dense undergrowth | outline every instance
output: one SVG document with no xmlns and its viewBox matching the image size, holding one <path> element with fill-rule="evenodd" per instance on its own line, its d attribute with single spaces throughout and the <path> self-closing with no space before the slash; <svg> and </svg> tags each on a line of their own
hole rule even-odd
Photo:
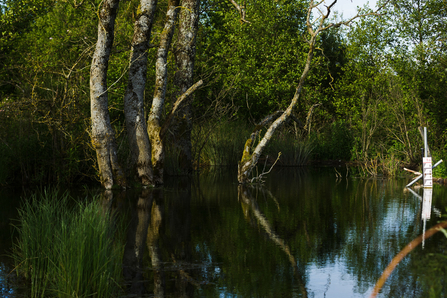
<svg viewBox="0 0 447 298">
<path fill-rule="evenodd" d="M 26 278 L 30 285 L 31 297 L 115 297 L 121 292 L 122 272 L 122 262 L 124 247 L 123 242 L 119 240 L 118 229 L 112 219 L 112 215 L 99 202 L 96 198 L 89 202 L 76 202 L 67 194 L 60 195 L 57 191 L 46 191 L 33 195 L 25 201 L 19 212 L 19 219 L 16 228 L 16 239 L 12 254 L 17 274 Z"/>
<path fill-rule="evenodd" d="M 90 142 L 87 125 L 79 123 L 78 128 L 66 134 L 51 130 L 46 126 L 35 122 L 31 115 L 24 114 L 19 121 L 13 117 L 14 111 L 9 111 L 10 117 L 1 119 L 0 124 L 0 185 L 42 186 L 47 185 L 88 184 L 97 182 L 96 156 Z M 410 158 L 405 149 L 391 142 L 381 141 L 366 151 L 362 150 L 360 138 L 354 128 L 342 121 L 337 121 L 308 135 L 303 131 L 290 124 L 281 128 L 268 145 L 259 163 L 260 167 L 272 164 L 281 152 L 277 166 L 300 166 L 312 164 L 333 164 L 348 163 L 357 166 L 357 175 L 367 177 L 387 176 L 391 177 L 401 175 L 403 167 L 411 167 L 417 171 L 420 166 L 420 154 L 413 154 Z M 241 157 L 242 149 L 254 126 L 244 121 L 227 120 L 218 122 L 206 122 L 194 126 L 192 136 L 193 166 L 197 170 L 212 166 L 236 166 Z M 128 165 L 126 171 L 128 178 L 132 179 L 132 169 L 128 164 L 129 154 L 126 132 L 122 125 L 115 123 L 115 128 L 117 132 L 118 154 L 123 165 Z M 165 172 L 169 175 L 178 175 L 179 153 L 175 146 L 168 141 L 166 147 Z M 435 161 L 443 158 L 446 150 L 442 148 L 432 148 L 433 157 Z M 447 168 L 442 164 L 435 169 L 434 176 L 439 177 L 447 177 Z M 415 146 L 417 149 L 419 140 L 415 133 Z"/>
</svg>

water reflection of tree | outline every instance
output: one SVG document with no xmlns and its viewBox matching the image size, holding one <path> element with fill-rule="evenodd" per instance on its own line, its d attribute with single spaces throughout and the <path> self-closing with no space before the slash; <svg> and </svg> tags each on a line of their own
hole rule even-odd
<svg viewBox="0 0 447 298">
<path fill-rule="evenodd" d="M 401 195 L 401 187 L 396 180 L 371 180 L 358 182 L 356 186 L 356 197 L 350 201 L 361 200 L 362 214 L 361 218 L 355 218 L 353 225 L 346 231 L 348 236 L 343 251 L 350 273 L 357 277 L 359 293 L 363 293 L 370 289 L 394 255 L 405 246 L 409 236 L 417 232 L 419 220 L 413 208 L 409 208 L 410 205 L 417 206 L 412 202 L 408 202 L 408 196 L 404 195 L 403 199 L 395 199 L 396 195 Z M 388 297 L 413 295 L 415 288 L 414 278 L 405 273 L 409 267 L 409 262 L 404 262 L 398 273 L 393 276 L 394 282 L 393 288 L 388 287 L 385 292 Z"/>
<path fill-rule="evenodd" d="M 271 193 L 252 188 L 247 195 L 239 193 L 239 202 L 235 201 L 238 189 L 231 181 L 220 185 L 218 179 L 206 183 L 202 181 L 191 190 L 191 184 L 167 185 L 163 193 L 151 193 L 152 198 L 142 201 L 127 195 L 132 204 L 129 213 L 133 220 L 134 235 L 130 237 L 134 243 L 143 243 L 142 271 L 145 291 L 148 295 L 185 296 L 217 297 L 222 294 L 249 297 L 269 296 L 274 297 L 294 295 L 303 298 L 303 289 L 312 292 L 309 265 L 315 265 L 321 268 L 330 268 L 342 262 L 343 271 L 357 281 L 354 290 L 362 294 L 372 287 L 391 259 L 419 229 L 419 202 L 402 193 L 402 183 L 378 180 L 352 180 L 347 184 L 326 178 L 322 174 L 309 181 L 302 177 L 295 177 L 300 184 L 291 186 L 290 179 L 277 179 L 269 189 Z M 445 270 L 447 265 L 436 259 L 438 266 L 422 252 L 415 250 L 396 270 L 384 291 L 386 297 L 413 296 L 421 292 L 421 283 L 428 284 L 436 293 L 445 291 L 436 279 L 436 270 Z M 434 270 L 423 271 L 428 277 L 412 272 L 414 263 L 434 265 Z M 429 241 L 426 246 L 426 251 L 438 252 L 445 247 Z M 135 236 L 140 229 L 146 233 L 138 232 L 146 241 Z M 302 283 L 297 282 L 300 272 Z"/>
<path fill-rule="evenodd" d="M 143 295 L 145 292 L 145 286 L 143 282 L 143 276 L 144 268 L 143 259 L 144 249 L 148 233 L 149 225 L 151 218 L 151 211 L 153 199 L 153 194 L 151 190 L 145 189 L 139 194 L 135 206 L 131 206 L 130 211 L 129 225 L 127 233 L 127 239 L 124 254 L 123 265 L 123 274 L 127 284 L 128 284 L 128 293 L 132 295 Z"/>
<path fill-rule="evenodd" d="M 401 198 L 403 186 L 402 181 L 386 180 L 368 180 L 353 179 L 348 183 L 327 179 L 326 175 L 307 175 L 291 179 L 286 175 L 267 183 L 267 187 L 275 197 L 276 201 L 265 193 L 253 190 L 251 194 L 255 199 L 258 207 L 274 232 L 288 245 L 291 255 L 296 257 L 298 267 L 309 274 L 308 267 L 311 264 L 321 268 L 332 268 L 341 264 L 342 274 L 349 274 L 357 282 L 353 291 L 363 293 L 372 288 L 391 258 L 405 245 L 409 235 L 417 233 L 418 217 L 414 210 L 419 210 L 418 204 L 407 197 Z M 254 215 L 242 220 L 241 211 L 237 212 L 231 202 L 235 195 L 232 189 L 225 186 L 208 185 L 203 182 L 201 189 L 202 202 L 207 208 L 203 207 L 202 217 L 194 218 L 207 228 L 200 232 L 200 239 L 204 239 L 203 252 L 221 264 L 221 271 L 225 272 L 224 279 L 220 281 L 226 292 L 244 296 L 261 296 L 271 292 L 273 296 L 295 291 L 292 270 L 288 271 L 284 268 L 291 268 L 289 257 L 271 239 Z M 410 264 L 404 262 L 400 269 L 393 289 L 387 287 L 386 292 L 393 295 L 403 287 L 402 293 L 410 293 L 416 289 L 415 279 L 408 274 Z M 252 212 L 248 205 L 243 208 L 242 213 Z M 303 279 L 310 291 L 308 278 L 307 274 Z"/>
<path fill-rule="evenodd" d="M 288 245 L 273 229 L 269 221 L 262 213 L 256 201 L 251 192 L 252 188 L 248 186 L 244 185 L 238 185 L 238 197 L 240 202 L 241 202 L 245 217 L 251 222 L 249 223 L 254 223 L 254 220 L 251 219 L 251 215 L 255 218 L 258 224 L 263 228 L 267 235 L 269 239 L 282 249 L 287 256 L 291 265 L 296 281 L 303 297 L 308 297 L 307 292 L 304 280 L 300 271 L 297 265 L 296 260 L 291 251 Z M 268 192 L 266 189 L 262 191 Z"/>
<path fill-rule="evenodd" d="M 127 240 L 124 255 L 124 264 L 123 274 L 127 283 L 127 291 L 129 295 L 140 297 L 147 295 L 158 297 L 172 296 L 179 297 L 192 297 L 196 286 L 199 286 L 190 272 L 191 251 L 190 240 L 190 228 L 191 216 L 189 207 L 191 194 L 190 183 L 186 182 L 181 186 L 175 187 L 177 196 L 171 196 L 167 201 L 165 197 L 165 192 L 161 189 L 144 189 L 138 193 L 127 192 L 126 196 L 130 203 L 128 213 L 128 223 Z"/>
</svg>

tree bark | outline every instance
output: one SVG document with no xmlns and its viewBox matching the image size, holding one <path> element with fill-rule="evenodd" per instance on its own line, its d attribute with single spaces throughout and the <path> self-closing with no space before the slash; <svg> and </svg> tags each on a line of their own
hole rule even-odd
<svg viewBox="0 0 447 298">
<path fill-rule="evenodd" d="M 119 185 L 125 188 L 126 182 L 122 170 L 118 162 L 115 134 L 111 124 L 108 109 L 107 77 L 108 63 L 114 37 L 114 25 L 119 3 L 119 0 L 105 0 L 99 15 L 98 38 L 95 51 L 93 56 L 90 74 L 90 88 L 91 110 L 92 132 L 92 145 L 96 151 L 100 178 L 102 185 L 107 189 L 111 189 L 114 183 L 114 177 Z"/>
<path fill-rule="evenodd" d="M 175 27 L 175 23 L 178 11 L 179 0 L 169 0 L 168 6 L 166 22 L 160 38 L 160 43 L 157 54 L 156 67 L 156 73 L 155 90 L 150 113 L 148 119 L 148 133 L 152 148 L 151 147 L 154 183 L 157 185 L 163 184 L 164 149 L 163 145 L 163 141 L 160 136 L 161 122 L 165 99 L 167 82 L 167 64 L 168 52 L 172 39 Z"/>
<path fill-rule="evenodd" d="M 141 0 L 140 5 L 140 14 L 138 15 L 134 25 L 134 32 L 130 59 L 129 78 L 127 88 L 124 99 L 124 109 L 126 122 L 126 126 L 131 155 L 131 168 L 136 167 L 137 176 L 143 185 L 153 185 L 153 176 L 151 160 L 151 147 L 147 131 L 144 110 L 144 94 L 147 71 L 147 51 L 149 47 L 151 32 L 157 0 Z"/>
<path fill-rule="evenodd" d="M 191 86 L 193 82 L 193 75 L 196 47 L 196 39 L 198 27 L 200 0 L 182 0 L 182 9 L 179 18 L 180 22 L 178 36 L 177 47 L 175 51 L 175 56 L 177 68 L 174 79 L 174 83 L 178 89 L 178 93 L 174 94 L 178 97 L 186 92 Z M 192 122 L 191 99 L 187 103 L 183 104 L 177 113 L 171 129 L 174 133 L 173 141 L 175 145 L 180 149 L 178 169 L 180 174 L 189 174 L 192 170 L 192 149 L 191 138 Z"/>
</svg>

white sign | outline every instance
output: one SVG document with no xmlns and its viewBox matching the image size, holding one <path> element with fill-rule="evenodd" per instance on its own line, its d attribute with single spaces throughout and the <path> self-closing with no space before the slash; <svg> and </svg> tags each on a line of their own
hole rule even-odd
<svg viewBox="0 0 447 298">
<path fill-rule="evenodd" d="M 424 157 L 423 159 L 423 163 L 424 187 L 426 187 L 430 188 L 433 186 L 432 169 L 432 161 L 431 157 Z"/>
</svg>

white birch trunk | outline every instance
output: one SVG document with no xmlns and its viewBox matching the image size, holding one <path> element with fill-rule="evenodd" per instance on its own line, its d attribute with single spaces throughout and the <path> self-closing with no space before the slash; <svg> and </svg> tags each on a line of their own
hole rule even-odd
<svg viewBox="0 0 447 298">
<path fill-rule="evenodd" d="M 157 0 L 141 0 L 140 5 L 140 9 L 141 13 L 138 15 L 134 25 L 134 31 L 130 61 L 129 76 L 128 84 L 124 99 L 124 108 L 128 138 L 131 154 L 131 167 L 136 167 L 137 174 L 139 179 L 143 185 L 153 185 L 153 176 L 151 160 L 151 148 L 146 125 L 144 110 L 144 94 L 147 70 L 147 51 L 149 47 L 151 31 Z"/>
<path fill-rule="evenodd" d="M 165 26 L 162 32 L 159 46 L 157 54 L 156 67 L 156 73 L 155 90 L 150 113 L 148 119 L 148 133 L 152 148 L 152 162 L 154 177 L 154 183 L 158 185 L 163 183 L 164 150 L 163 146 L 163 142 L 160 136 L 161 124 L 161 120 L 163 112 L 166 92 L 167 80 L 167 65 L 168 51 L 170 47 L 175 27 L 175 23 L 177 16 L 179 0 L 169 0 Z"/>
<path fill-rule="evenodd" d="M 114 26 L 119 0 L 104 0 L 102 8 L 99 17 L 98 34 L 98 38 L 95 51 L 93 56 L 90 74 L 90 88 L 91 110 L 92 132 L 92 144 L 96 151 L 100 178 L 103 186 L 107 189 L 111 189 L 114 183 L 114 177 L 119 185 L 125 187 L 125 180 L 121 168 L 118 163 L 115 135 L 114 131 L 111 125 L 108 109 L 107 76 L 108 62 L 113 43 L 114 35 Z"/>
<path fill-rule="evenodd" d="M 180 22 L 177 45 L 175 52 L 177 70 L 175 75 L 174 82 L 178 89 L 177 97 L 186 92 L 193 84 L 193 75 L 196 47 L 196 39 L 198 27 L 200 0 L 183 0 L 181 5 L 182 9 L 179 18 Z M 180 151 L 179 158 L 179 173 L 184 174 L 189 174 L 192 170 L 192 149 L 191 138 L 192 122 L 191 99 L 187 103 L 183 104 L 177 113 L 172 125 L 171 131 L 174 133 L 173 139 L 174 145 L 178 147 Z"/>
</svg>

